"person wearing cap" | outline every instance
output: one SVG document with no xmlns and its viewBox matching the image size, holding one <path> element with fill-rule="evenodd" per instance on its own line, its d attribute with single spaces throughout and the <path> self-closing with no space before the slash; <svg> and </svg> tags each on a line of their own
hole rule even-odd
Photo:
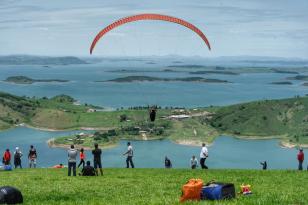
<svg viewBox="0 0 308 205">
<path fill-rule="evenodd" d="M 297 158 L 299 163 L 298 168 L 298 170 L 303 170 L 303 165 L 304 157 L 304 153 L 302 148 L 300 148 L 299 151 L 298 155 L 297 153 Z"/>
<path fill-rule="evenodd" d="M 19 148 L 20 147 L 16 147 L 14 154 L 14 163 L 15 169 L 18 167 L 22 168 L 21 162 L 21 158 L 23 154 L 22 153 Z"/>
</svg>

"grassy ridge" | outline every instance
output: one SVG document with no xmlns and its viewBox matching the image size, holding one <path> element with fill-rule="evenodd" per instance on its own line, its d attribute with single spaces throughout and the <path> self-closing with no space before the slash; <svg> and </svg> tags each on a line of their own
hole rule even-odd
<svg viewBox="0 0 308 205">
<path fill-rule="evenodd" d="M 177 169 L 106 169 L 104 177 L 77 177 L 75 178 L 66 176 L 67 169 L 58 170 L 52 169 L 38 169 L 34 170 L 24 169 L 11 172 L 0 172 L 1 185 L 10 185 L 18 188 L 23 192 L 25 204 L 47 204 L 122 204 L 181 204 L 178 202 L 181 194 L 181 187 L 189 178 L 201 178 L 206 182 L 213 179 L 224 182 L 233 182 L 236 186 L 236 191 L 239 191 L 239 186 L 243 183 L 247 183 L 252 185 L 253 194 L 249 196 L 242 196 L 238 195 L 236 199 L 228 201 L 213 202 L 205 201 L 197 204 L 241 204 L 245 205 L 254 204 L 262 204 L 266 205 L 277 204 L 295 204 L 302 205 L 307 204 L 308 198 L 308 186 L 306 182 L 308 181 L 308 172 L 289 171 L 233 170 L 209 170 L 205 171 L 199 170 Z M 191 202 L 186 203 L 187 204 L 196 204 Z"/>
<path fill-rule="evenodd" d="M 279 100 L 266 100 L 223 107 L 217 110 L 213 118 L 211 119 L 210 124 L 219 131 L 230 134 L 246 136 L 281 136 L 287 138 L 292 142 L 304 143 L 308 143 L 308 97 L 296 97 L 292 98 Z"/>
</svg>

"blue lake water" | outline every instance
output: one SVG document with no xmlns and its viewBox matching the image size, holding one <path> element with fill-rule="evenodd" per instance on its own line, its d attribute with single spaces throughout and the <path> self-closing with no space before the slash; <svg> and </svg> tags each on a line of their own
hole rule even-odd
<svg viewBox="0 0 308 205">
<path fill-rule="evenodd" d="M 37 83 L 29 85 L 16 85 L 0 81 L 0 91 L 12 93 L 17 95 L 36 96 L 41 97 L 45 96 L 50 97 L 60 94 L 70 95 L 83 103 L 89 103 L 111 108 L 126 107 L 140 105 L 156 104 L 163 106 L 202 107 L 212 105 L 225 105 L 255 100 L 292 97 L 296 95 L 304 95 L 308 93 L 308 88 L 300 84 L 304 82 L 293 81 L 294 85 L 273 85 L 269 83 L 276 81 L 285 81 L 285 77 L 294 76 L 294 74 L 263 73 L 255 74 L 227 75 L 199 75 L 208 78 L 215 78 L 227 80 L 234 83 L 226 84 L 221 84 L 178 82 L 108 83 L 95 83 L 96 80 L 105 80 L 132 75 L 144 75 L 162 77 L 184 77 L 193 76 L 186 73 L 147 72 L 129 73 L 113 73 L 105 71 L 117 69 L 137 69 L 142 70 L 155 69 L 157 65 L 147 65 L 126 63 L 105 65 L 101 64 L 87 65 L 53 66 L 49 67 L 37 66 L 0 66 L 0 80 L 3 80 L 10 76 L 17 75 L 24 75 L 36 79 L 61 79 L 72 80 L 68 83 Z M 270 168 L 280 169 L 289 168 L 296 168 L 296 150 L 280 148 L 277 140 L 240 140 L 223 136 L 216 139 L 214 145 L 210 147 L 210 156 L 207 162 L 210 168 L 260 168 L 259 161 L 267 160 Z M 45 142 L 50 138 L 74 133 L 77 131 L 67 132 L 49 132 L 19 127 L 15 129 L 0 132 L 0 152 L 8 148 L 13 149 L 19 145 L 26 154 L 31 143 L 36 146 L 39 154 L 38 165 L 44 167 L 66 162 L 66 149 L 50 149 Z M 175 167 L 189 167 L 189 158 L 193 155 L 199 156 L 199 147 L 181 146 L 166 140 L 161 141 L 137 141 L 133 142 L 135 150 L 135 163 L 137 167 L 162 167 L 165 154 L 170 157 Z M 125 158 L 121 155 L 126 149 L 126 142 L 121 141 L 118 147 L 103 151 L 103 163 L 105 167 L 124 167 Z M 24 156 L 23 162 L 25 166 L 26 161 Z"/>
<path fill-rule="evenodd" d="M 59 79 L 72 80 L 68 83 L 37 83 L 29 85 L 16 85 L 0 81 L 0 90 L 12 93 L 17 95 L 36 96 L 42 97 L 44 96 L 51 97 L 60 94 L 66 94 L 70 95 L 84 103 L 89 103 L 106 107 L 111 107 L 115 108 L 153 104 L 157 104 L 166 106 L 202 107 L 212 105 L 225 105 L 267 98 L 267 99 L 292 97 L 295 95 L 303 95 L 308 93 L 308 88 L 301 85 L 303 83 L 295 80 L 293 85 L 273 85 L 268 83 L 276 81 L 285 81 L 285 77 L 295 76 L 291 74 L 264 73 L 258 74 L 224 75 L 199 75 L 208 78 L 215 78 L 227 80 L 234 83 L 227 84 L 187 82 L 154 82 L 114 83 L 110 82 L 106 83 L 96 83 L 93 81 L 102 80 L 107 80 L 130 75 L 145 75 L 161 77 L 184 77 L 193 76 L 186 73 L 147 72 L 129 73 L 113 73 L 105 71 L 123 68 L 128 69 L 138 69 L 127 66 L 113 68 L 104 66 L 99 64 L 87 65 L 53 66 L 47 68 L 40 66 L 0 66 L 0 80 L 3 80 L 10 76 L 17 75 L 23 75 L 37 79 Z M 153 70 L 153 68 L 140 67 L 139 70 Z"/>
<path fill-rule="evenodd" d="M 209 156 L 207 163 L 210 168 L 232 168 L 257 169 L 262 166 L 258 162 L 266 160 L 270 169 L 291 169 L 296 168 L 297 164 L 296 157 L 297 150 L 281 148 L 277 140 L 241 140 L 225 136 L 216 139 L 213 145 L 209 149 Z M 24 153 L 23 161 L 23 165 L 27 167 L 27 154 L 31 143 L 36 147 L 38 154 L 38 167 L 48 167 L 60 163 L 67 164 L 67 150 L 60 148 L 49 148 L 46 142 L 50 138 L 58 136 L 76 133 L 78 131 L 60 132 L 41 131 L 23 127 L 18 128 L 0 132 L 0 150 L 4 150 L 8 148 L 13 151 L 18 145 Z M 153 167 L 158 168 L 164 166 L 164 157 L 167 155 L 172 161 L 174 168 L 189 168 L 189 161 L 192 155 L 196 155 L 199 159 L 200 147 L 186 146 L 176 144 L 168 140 L 159 140 L 157 141 L 133 141 L 132 144 L 134 148 L 134 159 L 136 167 Z M 103 149 L 103 163 L 104 167 L 125 167 L 125 157 L 121 155 L 126 151 L 126 141 L 121 141 L 117 147 L 108 149 Z M 92 161 L 92 153 L 87 151 L 86 154 L 88 159 Z"/>
</svg>

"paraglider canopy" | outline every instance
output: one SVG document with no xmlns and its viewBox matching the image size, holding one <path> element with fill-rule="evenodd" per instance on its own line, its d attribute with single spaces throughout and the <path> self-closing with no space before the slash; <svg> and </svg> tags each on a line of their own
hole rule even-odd
<svg viewBox="0 0 308 205">
<path fill-rule="evenodd" d="M 209 42 L 207 38 L 203 32 L 198 28 L 194 25 L 184 20 L 174 17 L 165 15 L 157 14 L 138 14 L 140 15 L 135 15 L 126 17 L 118 20 L 109 25 L 100 31 L 96 36 L 91 45 L 90 49 L 90 53 L 91 55 L 93 51 L 95 47 L 95 46 L 100 39 L 101 38 L 107 33 L 117 27 L 130 22 L 144 20 L 157 20 L 170 22 L 178 24 L 187 27 L 201 37 L 204 42 L 207 46 L 210 51 L 211 47 Z"/>
</svg>

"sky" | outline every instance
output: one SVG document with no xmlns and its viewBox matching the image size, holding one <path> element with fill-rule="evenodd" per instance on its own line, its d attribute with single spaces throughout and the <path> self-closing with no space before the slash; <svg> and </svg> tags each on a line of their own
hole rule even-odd
<svg viewBox="0 0 308 205">
<path fill-rule="evenodd" d="M 89 47 L 96 34 L 107 25 L 123 17 L 143 13 L 156 13 L 174 16 L 185 20 L 195 25 L 203 31 L 211 43 L 212 51 L 207 49 L 201 38 L 187 28 L 172 23 L 156 21 L 141 21 L 127 24 L 117 28 L 106 35 L 98 44 L 94 51 L 94 56 L 131 56 L 172 55 L 209 57 L 228 56 L 266 56 L 308 59 L 308 0 L 302 0 L 171 0 L 27 0 L 0 0 L 0 55 L 20 54 L 58 56 L 90 56 Z"/>
</svg>

